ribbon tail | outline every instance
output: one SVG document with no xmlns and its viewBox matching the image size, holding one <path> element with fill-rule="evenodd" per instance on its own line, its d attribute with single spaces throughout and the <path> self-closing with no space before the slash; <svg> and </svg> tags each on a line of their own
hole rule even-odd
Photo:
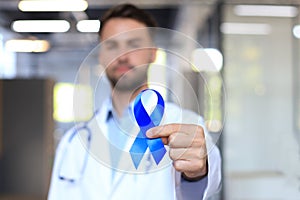
<svg viewBox="0 0 300 200">
<path fill-rule="evenodd" d="M 136 169 L 137 169 L 142 159 L 144 154 L 146 151 L 148 146 L 147 143 L 147 139 L 145 138 L 141 138 L 137 137 L 134 142 L 132 146 L 131 147 L 130 151 L 129 151 L 134 165 Z"/>
<path fill-rule="evenodd" d="M 163 158 L 166 152 L 166 150 L 162 141 L 161 138 L 157 138 L 155 139 L 148 139 L 147 142 L 148 145 L 151 153 L 157 165 L 159 164 L 159 163 Z"/>
</svg>

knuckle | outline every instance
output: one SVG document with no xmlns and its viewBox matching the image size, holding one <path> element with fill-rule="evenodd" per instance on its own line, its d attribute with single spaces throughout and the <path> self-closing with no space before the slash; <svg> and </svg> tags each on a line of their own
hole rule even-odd
<svg viewBox="0 0 300 200">
<path fill-rule="evenodd" d="M 203 146 L 205 142 L 206 141 L 198 137 L 194 138 L 193 137 L 192 146 L 199 147 Z"/>
<path fill-rule="evenodd" d="M 175 159 L 175 153 L 174 149 L 170 148 L 169 153 L 170 158 L 173 160 Z"/>
<path fill-rule="evenodd" d="M 206 141 L 205 140 L 203 133 L 203 128 L 201 126 L 195 125 L 195 127 L 193 131 L 192 131 L 190 135 L 191 141 L 192 146 L 199 146 L 204 144 L 202 143 Z"/>
<path fill-rule="evenodd" d="M 201 133 L 204 133 L 204 130 L 202 126 L 198 126 L 197 130 Z"/>
<path fill-rule="evenodd" d="M 176 149 L 171 149 L 170 152 L 170 158 L 175 161 L 176 160 L 182 159 L 182 158 L 184 154 L 184 152 L 180 150 Z"/>
<path fill-rule="evenodd" d="M 204 168 L 205 164 L 206 163 L 201 160 L 198 160 L 197 165 L 200 169 Z"/>
<path fill-rule="evenodd" d="M 170 146 L 174 145 L 176 137 L 176 134 L 171 134 L 168 139 L 168 142 Z"/>
</svg>

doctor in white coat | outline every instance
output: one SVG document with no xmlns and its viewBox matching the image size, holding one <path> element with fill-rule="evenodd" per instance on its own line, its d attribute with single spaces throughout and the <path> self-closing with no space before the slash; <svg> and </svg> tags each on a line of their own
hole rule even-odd
<svg viewBox="0 0 300 200">
<path fill-rule="evenodd" d="M 106 75 L 111 84 L 112 95 L 95 114 L 91 120 L 68 131 L 61 140 L 56 152 L 48 198 L 50 200 L 70 199 L 75 200 L 87 199 L 91 200 L 98 199 L 111 199 L 150 200 L 157 199 L 161 200 L 184 199 L 206 199 L 215 193 L 220 189 L 221 177 L 221 160 L 218 148 L 212 143 L 203 123 L 203 119 L 195 113 L 182 109 L 173 103 L 165 103 L 165 111 L 159 126 L 149 129 L 145 135 L 149 138 L 160 138 L 168 151 L 159 164 L 155 163 L 148 148 L 141 160 L 137 170 L 131 159 L 129 151 L 139 130 L 137 125 L 133 120 L 133 101 L 140 92 L 148 88 L 147 83 L 147 67 L 155 60 L 156 48 L 142 48 L 151 46 L 152 38 L 146 27 L 155 27 L 156 23 L 153 18 L 142 10 L 130 4 L 122 4 L 110 9 L 102 18 L 99 33 L 101 41 L 107 41 L 102 45 L 99 55 L 101 64 L 106 67 Z M 128 31 L 137 30 L 136 34 Z"/>
</svg>

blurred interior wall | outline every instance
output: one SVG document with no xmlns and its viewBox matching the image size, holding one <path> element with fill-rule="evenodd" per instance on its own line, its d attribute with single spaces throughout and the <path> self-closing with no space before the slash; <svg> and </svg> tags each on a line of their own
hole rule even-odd
<svg viewBox="0 0 300 200">
<path fill-rule="evenodd" d="M 271 28 L 267 34 L 233 34 L 223 33 L 223 50 L 225 57 L 224 76 L 227 92 L 225 129 L 223 133 L 224 144 L 223 149 L 224 158 L 225 194 L 225 199 L 299 199 L 300 193 L 300 176 L 299 133 L 295 129 L 294 118 L 295 106 L 294 101 L 295 93 L 294 89 L 296 81 L 294 76 L 295 70 L 294 62 L 295 42 L 299 44 L 299 39 L 294 38 L 292 32 L 296 18 L 286 17 L 253 17 L 237 16 L 234 11 L 235 5 L 224 5 L 224 17 L 223 22 L 250 24 L 264 24 Z M 296 59 L 300 59 L 298 54 Z M 299 74 L 295 76 L 299 79 Z"/>
<path fill-rule="evenodd" d="M 0 142 L 0 199 L 46 199 L 49 185 L 51 172 L 53 161 L 53 138 L 54 124 L 52 116 L 53 103 L 52 100 L 54 82 L 52 80 L 40 79 L 23 79 L 3 80 L 0 80 L 0 108 Z"/>
</svg>

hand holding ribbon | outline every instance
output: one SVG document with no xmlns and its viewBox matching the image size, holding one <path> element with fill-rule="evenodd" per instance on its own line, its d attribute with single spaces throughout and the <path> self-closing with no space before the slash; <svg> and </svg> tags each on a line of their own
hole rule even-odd
<svg viewBox="0 0 300 200">
<path fill-rule="evenodd" d="M 174 168 L 178 171 L 183 172 L 186 177 L 192 179 L 202 177 L 207 174 L 207 153 L 205 139 L 204 131 L 202 127 L 197 125 L 185 124 L 169 124 L 155 127 L 148 130 L 146 134 L 148 138 L 161 138 L 165 145 L 169 145 L 170 149 L 169 153 L 170 157 L 173 161 Z"/>
</svg>

